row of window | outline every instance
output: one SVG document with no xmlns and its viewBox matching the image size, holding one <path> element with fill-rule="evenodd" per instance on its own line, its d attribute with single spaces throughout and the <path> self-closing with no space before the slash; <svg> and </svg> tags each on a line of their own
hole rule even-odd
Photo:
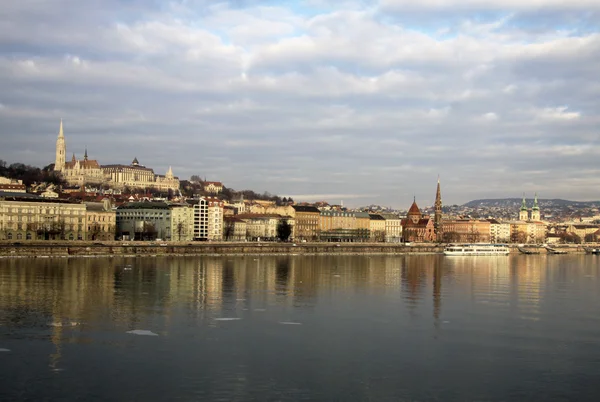
<svg viewBox="0 0 600 402">
<path fill-rule="evenodd" d="M 13 232 L 8 232 L 6 235 L 7 240 L 13 240 L 13 237 L 15 237 L 18 241 L 23 239 L 23 235 L 22 233 L 18 233 L 14 236 L 13 236 Z M 25 239 L 28 240 L 32 240 L 33 236 L 31 232 L 27 232 L 25 235 Z M 75 237 L 72 233 L 67 236 L 68 240 L 73 240 L 76 238 Z M 83 238 L 81 234 L 77 234 L 77 240 L 82 240 Z M 40 240 L 44 238 L 44 235 L 39 235 L 38 238 Z"/>
<path fill-rule="evenodd" d="M 60 208 L 14 208 L 8 207 L 5 213 L 12 214 L 10 213 L 17 214 L 51 214 L 74 215 L 84 215 L 86 210 L 75 210 Z"/>
</svg>

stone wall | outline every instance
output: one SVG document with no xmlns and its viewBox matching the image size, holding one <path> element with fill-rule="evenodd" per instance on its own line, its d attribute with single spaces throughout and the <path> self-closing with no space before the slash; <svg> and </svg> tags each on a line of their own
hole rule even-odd
<svg viewBox="0 0 600 402">
<path fill-rule="evenodd" d="M 428 244 L 407 246 L 398 244 L 374 243 L 300 243 L 296 244 L 288 243 L 234 243 L 230 242 L 216 243 L 197 242 L 191 243 L 184 243 L 116 242 L 78 242 L 25 242 L 21 243 L 7 242 L 0 242 L 0 257 L 18 257 L 25 256 L 36 257 L 59 256 L 119 256 L 130 255 L 143 256 L 166 255 L 222 255 L 265 254 L 408 254 L 441 253 L 444 249 L 439 245 Z"/>
</svg>

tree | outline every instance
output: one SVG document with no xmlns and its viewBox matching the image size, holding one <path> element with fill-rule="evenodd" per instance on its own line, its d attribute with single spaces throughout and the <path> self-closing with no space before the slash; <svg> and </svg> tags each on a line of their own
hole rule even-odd
<svg viewBox="0 0 600 402">
<path fill-rule="evenodd" d="M 139 236 L 139 240 L 155 240 L 157 236 L 157 232 L 155 227 L 153 223 L 147 222 L 143 222 L 142 228 L 142 232 L 139 232 Z M 138 234 L 138 233 L 136 233 L 136 238 Z"/>
<path fill-rule="evenodd" d="M 385 242 L 385 231 L 379 230 L 377 231 L 375 231 L 372 233 L 374 242 Z"/>
<path fill-rule="evenodd" d="M 592 233 L 589 233 L 585 235 L 584 240 L 587 243 L 591 243 L 596 242 L 596 235 Z"/>
<path fill-rule="evenodd" d="M 454 231 L 447 231 L 449 232 L 444 232 L 442 235 L 442 242 L 447 243 L 455 243 L 460 241 L 460 234 Z"/>
<path fill-rule="evenodd" d="M 472 225 L 469 229 L 466 238 L 467 238 L 467 242 L 471 243 L 475 243 L 479 241 L 480 237 L 480 233 L 479 233 L 478 229 L 476 229 L 475 225 Z"/>
<path fill-rule="evenodd" d="M 230 220 L 226 220 L 223 227 L 224 231 L 223 235 L 225 240 L 228 241 L 234 236 L 235 232 L 235 224 L 234 222 Z"/>
<path fill-rule="evenodd" d="M 176 226 L 177 239 L 178 241 L 182 241 L 182 235 L 184 234 L 185 230 L 185 226 L 184 222 L 178 222 Z"/>
<path fill-rule="evenodd" d="M 93 222 L 88 232 L 88 237 L 92 240 L 96 240 L 100 234 L 101 232 L 101 227 L 99 223 L 95 222 Z"/>
<path fill-rule="evenodd" d="M 511 239 L 513 243 L 525 243 L 527 239 L 527 234 L 524 232 L 516 230 L 514 230 L 511 236 Z"/>
<path fill-rule="evenodd" d="M 570 232 L 564 232 L 559 234 L 562 243 L 566 243 L 579 244 L 581 243 L 581 237 L 574 233 Z"/>
<path fill-rule="evenodd" d="M 292 233 L 292 228 L 287 219 L 280 219 L 280 220 L 277 227 L 277 238 L 282 241 L 288 241 Z"/>
</svg>

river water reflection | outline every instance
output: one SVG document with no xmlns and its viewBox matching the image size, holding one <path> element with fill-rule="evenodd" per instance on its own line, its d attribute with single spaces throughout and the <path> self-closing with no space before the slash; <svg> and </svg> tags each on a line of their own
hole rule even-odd
<svg viewBox="0 0 600 402">
<path fill-rule="evenodd" d="M 600 256 L 562 256 L 457 257 L 423 256 L 316 256 L 168 258 L 0 259 L 0 400 L 80 400 L 285 401 L 308 400 L 343 401 L 600 401 Z"/>
</svg>

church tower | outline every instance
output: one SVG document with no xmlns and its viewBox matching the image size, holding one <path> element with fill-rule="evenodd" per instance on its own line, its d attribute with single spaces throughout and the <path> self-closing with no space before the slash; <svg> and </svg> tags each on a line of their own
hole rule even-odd
<svg viewBox="0 0 600 402">
<path fill-rule="evenodd" d="M 519 218 L 520 221 L 527 221 L 528 219 L 528 210 L 526 204 L 525 196 L 523 196 L 522 205 L 520 209 Z"/>
<path fill-rule="evenodd" d="M 55 165 L 54 170 L 57 171 L 62 172 L 65 166 L 66 158 L 66 146 L 65 139 L 63 131 L 63 123 L 61 118 L 59 132 L 56 144 L 56 154 Z"/>
<path fill-rule="evenodd" d="M 541 216 L 540 209 L 538 203 L 537 192 L 535 195 L 534 202 L 532 210 L 531 219 L 533 221 L 541 221 Z"/>
<path fill-rule="evenodd" d="M 169 166 L 169 168 L 165 176 L 166 179 L 173 179 L 174 177 L 171 166 Z"/>
<path fill-rule="evenodd" d="M 408 220 L 412 221 L 413 224 L 418 224 L 422 216 L 421 212 L 419 208 L 416 203 L 416 197 L 408 211 L 407 216 Z"/>
<path fill-rule="evenodd" d="M 442 201 L 441 196 L 440 181 L 438 176 L 437 188 L 434 206 L 434 231 L 437 241 L 441 241 L 441 234 L 442 212 Z"/>
</svg>

